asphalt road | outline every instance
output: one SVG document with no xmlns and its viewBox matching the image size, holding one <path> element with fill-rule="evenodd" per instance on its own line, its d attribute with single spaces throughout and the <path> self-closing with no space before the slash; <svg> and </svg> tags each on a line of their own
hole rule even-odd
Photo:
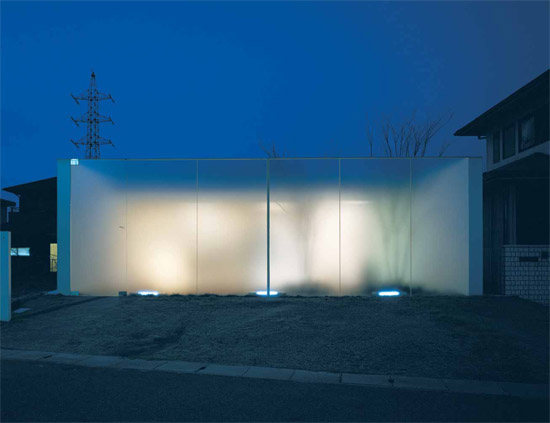
<svg viewBox="0 0 550 423">
<path fill-rule="evenodd" d="M 2 360 L 1 365 L 1 421 L 266 421 L 548 421 L 548 400 L 531 400 L 494 396 L 463 395 L 436 392 L 377 388 L 322 384 L 305 384 L 292 382 L 254 379 L 82 367 L 58 364 Z"/>
</svg>

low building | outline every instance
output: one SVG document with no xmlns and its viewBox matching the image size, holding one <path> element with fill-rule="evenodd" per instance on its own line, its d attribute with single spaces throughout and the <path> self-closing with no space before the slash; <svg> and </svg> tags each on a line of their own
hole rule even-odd
<svg viewBox="0 0 550 423">
<path fill-rule="evenodd" d="M 8 200 L 0 198 L 0 223 L 2 226 L 2 230 L 5 230 L 5 226 L 8 222 L 8 214 L 9 210 L 13 208 L 16 204 L 15 202 Z"/>
<path fill-rule="evenodd" d="M 57 259 L 57 189 L 56 184 L 57 178 L 53 177 L 19 185 L 3 188 L 4 191 L 12 193 L 19 197 L 19 208 L 12 207 L 9 211 L 6 223 L 2 225 L 3 229 L 11 232 L 12 280 L 14 290 L 23 290 L 33 289 L 48 290 L 55 289 L 56 283 Z"/>
<path fill-rule="evenodd" d="M 455 133 L 456 136 L 475 136 L 486 141 L 487 154 L 486 171 L 483 176 L 484 244 L 484 293 L 516 295 L 548 304 L 550 272 L 549 259 L 549 161 L 550 147 L 549 124 L 549 70 L 542 74 L 479 116 Z"/>
</svg>

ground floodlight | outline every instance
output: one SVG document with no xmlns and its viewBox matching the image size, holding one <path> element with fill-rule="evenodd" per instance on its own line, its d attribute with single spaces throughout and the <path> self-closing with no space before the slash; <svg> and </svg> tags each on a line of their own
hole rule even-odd
<svg viewBox="0 0 550 423">
<path fill-rule="evenodd" d="M 278 291 L 276 291 L 270 290 L 268 295 L 268 291 L 256 291 L 256 295 L 261 296 L 277 296 L 279 294 Z"/>
<path fill-rule="evenodd" d="M 399 291 L 395 290 L 386 290 L 384 291 L 380 291 L 378 292 L 378 296 L 381 296 L 386 297 L 386 296 L 390 297 L 395 296 L 399 296 L 401 293 Z"/>
<path fill-rule="evenodd" d="M 157 296 L 160 294 L 156 291 L 152 291 L 145 290 L 141 291 L 138 291 L 138 295 L 147 296 Z"/>
</svg>

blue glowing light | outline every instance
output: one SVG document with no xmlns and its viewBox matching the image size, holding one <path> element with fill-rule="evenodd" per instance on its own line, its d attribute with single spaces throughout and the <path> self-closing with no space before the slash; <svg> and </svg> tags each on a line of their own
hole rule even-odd
<svg viewBox="0 0 550 423">
<path fill-rule="evenodd" d="M 142 291 L 138 291 L 138 295 L 146 296 L 150 296 L 150 295 L 154 296 L 158 296 L 160 294 L 156 291 L 152 291 L 144 290 Z"/>
<path fill-rule="evenodd" d="M 260 296 L 275 296 L 279 294 L 278 291 L 269 290 L 269 295 L 267 291 L 256 291 L 256 295 Z"/>
<path fill-rule="evenodd" d="M 399 296 L 400 294 L 400 292 L 395 290 L 390 290 L 392 291 L 379 291 L 378 294 L 380 296 Z"/>
</svg>

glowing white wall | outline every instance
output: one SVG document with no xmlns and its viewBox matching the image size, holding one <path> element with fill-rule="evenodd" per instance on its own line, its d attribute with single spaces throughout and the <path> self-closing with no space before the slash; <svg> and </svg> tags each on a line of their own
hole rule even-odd
<svg viewBox="0 0 550 423">
<path fill-rule="evenodd" d="M 356 159 L 341 161 L 341 221 L 342 293 L 350 295 L 365 295 L 382 288 L 394 288 L 406 292 L 410 290 L 410 159 Z"/>
<path fill-rule="evenodd" d="M 260 160 L 237 161 L 231 160 L 203 160 L 198 163 L 198 293 L 237 294 L 244 294 L 266 288 L 266 272 L 267 253 L 266 161 Z"/>
<path fill-rule="evenodd" d="M 196 201 L 196 161 L 128 161 L 124 164 L 125 168 L 127 209 L 126 214 L 127 268 L 127 291 L 132 292 L 143 290 L 150 290 L 168 293 L 195 294 L 197 289 L 196 282 L 197 261 L 196 238 L 197 212 Z"/>
<path fill-rule="evenodd" d="M 78 165 L 70 166 L 68 161 L 59 161 L 58 188 L 58 241 L 60 253 L 58 287 L 63 294 L 78 291 L 83 294 L 115 295 L 120 291 L 154 290 L 163 293 L 193 294 L 198 293 L 239 294 L 266 289 L 269 273 L 271 290 L 302 295 L 365 295 L 382 288 L 396 288 L 406 292 L 481 294 L 481 163 L 479 159 L 426 159 L 285 159 L 259 160 L 80 160 Z M 270 265 L 268 270 L 268 234 L 270 239 Z"/>
<path fill-rule="evenodd" d="M 419 291 L 450 293 L 468 293 L 469 281 L 469 210 L 468 159 L 441 159 L 421 159 L 412 161 L 412 279 L 413 291 Z"/>
<path fill-rule="evenodd" d="M 271 289 L 291 294 L 310 295 L 337 295 L 339 291 L 339 193 L 338 185 L 339 171 L 337 159 L 306 160 L 294 160 L 285 160 L 271 161 L 269 174 L 270 200 Z"/>
<path fill-rule="evenodd" d="M 80 166 L 71 166 L 71 225 L 70 229 L 71 251 L 70 258 L 71 290 L 86 294 L 103 295 L 116 295 L 118 291 L 126 290 L 127 286 L 126 212 L 125 161 L 107 160 L 80 161 Z"/>
</svg>

